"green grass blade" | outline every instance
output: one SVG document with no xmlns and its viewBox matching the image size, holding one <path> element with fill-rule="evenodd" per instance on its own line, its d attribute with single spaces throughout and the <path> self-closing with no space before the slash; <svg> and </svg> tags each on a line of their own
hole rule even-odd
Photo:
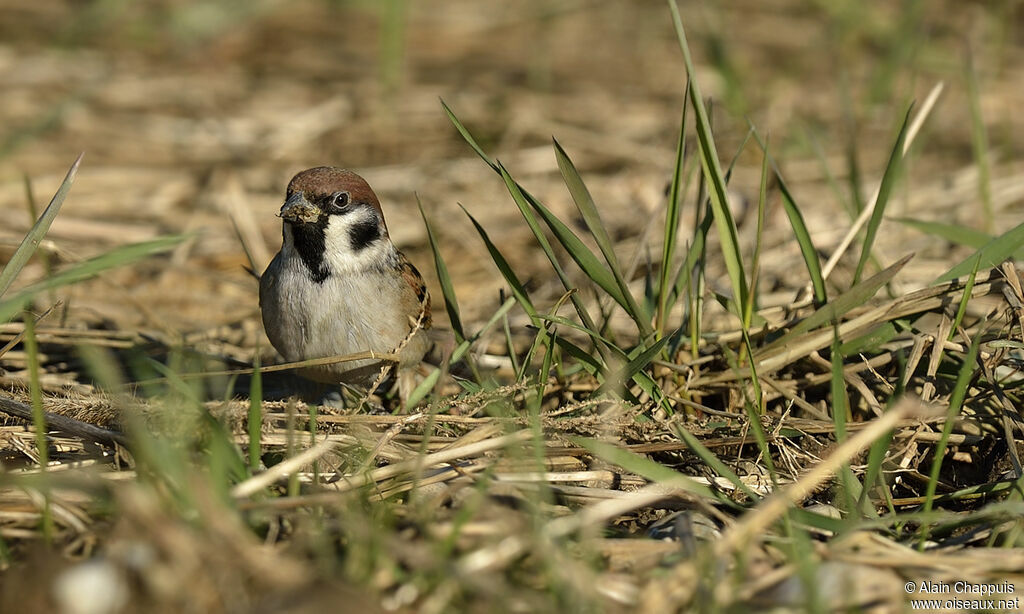
<svg viewBox="0 0 1024 614">
<path fill-rule="evenodd" d="M 616 282 L 615 277 L 600 260 L 582 241 L 570 228 L 541 203 L 527 193 L 522 191 L 526 202 L 539 216 L 553 233 L 560 244 L 588 277 L 629 313 L 630 309 L 630 304 L 622 290 Z"/>
<path fill-rule="evenodd" d="M 859 283 L 814 312 L 809 316 L 795 325 L 792 329 L 760 350 L 761 354 L 772 348 L 780 347 L 802 334 L 825 324 L 837 321 L 847 312 L 871 299 L 879 289 L 891 280 L 911 259 L 913 255 L 908 255 L 896 263 L 870 278 Z"/>
<path fill-rule="evenodd" d="M 673 259 L 675 252 L 681 212 L 681 199 L 685 153 L 686 122 L 688 105 L 684 102 L 682 108 L 679 136 L 677 143 L 676 156 L 668 198 L 658 290 L 656 294 L 657 306 L 656 327 L 659 332 L 663 332 L 665 327 L 671 302 L 672 288 L 669 283 Z"/>
<path fill-rule="evenodd" d="M 614 245 L 592 197 L 581 177 L 568 155 L 557 140 L 552 139 L 558 165 L 564 181 L 575 203 L 604 257 L 612 276 L 616 288 L 619 292 L 622 299 L 620 303 L 636 324 L 642 336 L 647 337 L 652 331 L 650 323 L 651 316 L 642 309 L 631 293 L 614 250 Z M 605 267 L 600 267 L 602 273 L 606 272 Z"/>
<path fill-rule="evenodd" d="M 978 268 L 977 261 L 969 276 L 964 287 L 963 293 L 949 333 L 949 339 L 951 340 L 960 326 L 966 313 L 969 301 L 971 297 L 976 280 L 976 276 Z"/>
<path fill-rule="evenodd" d="M 603 381 L 606 370 L 605 366 L 596 358 L 587 353 L 581 348 L 562 336 L 553 336 L 554 341 L 564 352 L 572 357 L 579 362 L 586 372 L 596 377 L 599 381 Z"/>
<path fill-rule="evenodd" d="M 504 167 L 491 159 L 482 149 L 468 130 L 458 119 L 442 99 L 441 104 L 453 125 L 467 143 L 491 168 L 501 176 L 514 200 L 556 273 L 566 291 L 574 289 L 561 265 L 558 261 L 549 242 L 544 234 L 532 212 L 534 199 L 518 185 Z M 579 299 L 573 294 L 570 298 L 581 319 L 588 328 L 595 329 L 593 320 Z"/>
<path fill-rule="evenodd" d="M 865 237 L 854 277 L 854 284 L 860 281 L 863 270 L 870 256 L 878 229 L 884 217 L 884 211 L 893 188 L 902 168 L 902 163 L 904 156 L 903 148 L 910 122 L 913 105 L 909 106 L 896 141 L 893 147 L 882 178 L 874 208 L 867 224 Z"/>
<path fill-rule="evenodd" d="M 170 249 L 182 241 L 187 235 L 177 235 L 120 247 L 80 263 L 58 273 L 47 279 L 27 287 L 8 299 L 0 302 L 0 322 L 5 322 L 22 309 L 38 294 L 45 291 L 89 279 L 107 270 L 121 266 Z"/>
<path fill-rule="evenodd" d="M 605 382 L 595 391 L 594 395 L 599 395 L 605 393 L 611 385 L 622 384 L 633 379 L 635 375 L 650 364 L 662 350 L 670 339 L 672 335 L 666 335 L 652 344 L 641 353 L 608 377 Z"/>
<path fill-rule="evenodd" d="M 983 336 L 980 331 L 975 334 L 959 371 L 955 386 L 952 392 L 949 405 L 940 438 L 936 445 L 926 490 L 923 511 L 926 513 L 931 511 L 943 462 L 949 439 L 967 394 L 972 379 L 981 341 Z M 922 548 L 927 538 L 928 532 L 925 526 L 922 530 L 920 543 Z"/>
<path fill-rule="evenodd" d="M 1024 244 L 1024 222 L 1003 234 L 991 240 L 973 254 L 969 256 L 940 276 L 932 283 L 937 284 L 970 274 L 971 271 L 977 268 L 979 270 L 995 266 L 1011 256 Z"/>
<path fill-rule="evenodd" d="M 671 426 L 672 430 L 683 440 L 693 453 L 699 457 L 704 463 L 718 475 L 725 478 L 754 502 L 759 501 L 762 497 L 739 478 L 740 477 L 724 463 L 709 449 L 701 443 L 699 439 L 691 433 L 682 425 L 677 423 Z"/>
<path fill-rule="evenodd" d="M 499 164 L 498 169 L 509 191 L 557 275 L 564 288 L 571 293 L 569 297 L 573 304 L 585 327 L 590 330 L 597 330 L 593 320 L 580 299 L 576 295 L 573 285 L 559 262 L 550 244 L 539 225 L 534 215 L 527 196 L 503 166 Z"/>
<path fill-rule="evenodd" d="M 573 443 L 587 450 L 596 457 L 653 482 L 667 486 L 678 487 L 693 494 L 722 504 L 737 511 L 743 508 L 718 491 L 698 482 L 687 476 L 647 458 L 609 443 L 586 438 L 572 438 Z"/>
<path fill-rule="evenodd" d="M 693 238 L 682 265 L 677 273 L 669 303 L 674 304 L 677 298 L 687 291 L 687 302 L 689 310 L 689 334 L 691 347 L 695 359 L 700 332 L 701 307 L 703 303 L 703 263 L 708 256 L 707 247 L 708 235 L 715 220 L 705 188 L 707 181 L 701 172 L 700 177 L 700 187 L 697 191 L 697 205 L 694 209 L 695 213 L 693 224 Z M 728 183 L 740 154 L 750 139 L 752 133 L 748 131 L 736 151 L 725 174 L 725 181 Z M 698 267 L 696 278 L 696 289 L 691 288 L 695 267 Z"/>
<path fill-rule="evenodd" d="M 767 186 L 769 157 L 767 151 L 763 151 L 762 161 L 761 178 L 759 189 L 757 212 L 757 224 L 755 236 L 755 243 L 750 272 L 750 290 L 747 301 L 742 308 L 742 319 L 745 329 L 749 329 L 751 325 L 751 319 L 757 303 L 757 293 L 764 228 L 767 197 Z"/>
<path fill-rule="evenodd" d="M 250 472 L 254 474 L 259 471 L 261 462 L 261 440 L 263 411 L 262 406 L 263 396 L 259 354 L 258 351 L 253 360 L 253 372 L 251 381 L 247 428 L 249 437 L 248 456 Z"/>
<path fill-rule="evenodd" d="M 620 296 L 611 274 L 607 272 L 590 250 L 563 224 L 515 181 L 504 166 L 490 159 L 474 139 L 471 134 L 442 100 L 442 105 L 456 129 L 480 157 L 500 175 L 563 286 L 568 292 L 575 289 L 558 260 L 534 213 L 540 214 L 562 244 L 593 281 L 614 297 L 619 304 L 625 307 L 624 298 Z M 597 330 L 594 321 L 578 296 L 574 292 L 569 296 L 584 326 L 591 330 Z M 578 258 L 588 258 L 586 266 Z M 597 345 L 598 352 L 604 352 L 603 346 Z"/>
<path fill-rule="evenodd" d="M 993 239 L 992 235 L 958 224 L 949 224 L 938 222 L 924 221 L 907 218 L 887 218 L 927 234 L 933 235 L 951 243 L 977 249 L 982 247 Z"/>
<path fill-rule="evenodd" d="M 514 296 L 532 321 L 537 325 L 537 312 L 531 300 L 527 291 L 503 255 L 491 240 L 487 232 L 469 212 L 460 204 L 463 211 L 467 215 L 485 244 L 487 250 L 495 264 L 508 284 Z"/>
<path fill-rule="evenodd" d="M 42 403 L 42 391 L 40 375 L 41 369 L 39 357 L 39 350 L 35 330 L 35 321 L 32 314 L 25 312 L 23 318 L 25 329 L 24 346 L 28 364 L 30 397 L 31 401 L 33 427 L 40 471 L 45 473 L 49 467 L 48 431 L 45 413 Z M 45 541 L 49 543 L 53 539 L 54 527 L 49 494 L 44 494 L 43 509 L 41 510 L 42 530 Z"/>
<path fill-rule="evenodd" d="M 686 39 L 685 33 L 675 0 L 667 0 L 671 11 L 679 45 L 682 51 L 690 80 L 688 90 L 690 101 L 696 116 L 696 124 L 702 169 L 707 180 L 709 196 L 723 256 L 732 286 L 735 300 L 738 305 L 745 305 L 747 298 L 747 285 L 743 268 L 736 226 L 729 209 L 725 178 L 721 166 L 707 114 L 695 75 L 697 74 Z"/>
<path fill-rule="evenodd" d="M 470 348 L 472 344 L 476 342 L 500 321 L 501 321 L 516 303 L 516 299 L 510 297 L 500 306 L 483 326 L 479 330 L 459 344 L 453 352 L 448 364 L 454 364 L 463 358 Z"/>
<path fill-rule="evenodd" d="M 843 355 L 853 355 L 865 352 L 871 352 L 880 351 L 880 346 L 893 340 L 899 332 L 896 327 L 891 321 L 878 324 L 866 333 L 842 343 L 840 350 Z"/>
<path fill-rule="evenodd" d="M 463 138 L 484 162 L 485 162 L 496 172 L 500 173 L 498 164 L 487 155 L 479 145 L 473 136 L 455 115 L 448 105 L 441 99 L 441 104 L 450 121 Z"/>
<path fill-rule="evenodd" d="M 768 438 L 761 420 L 765 412 L 764 401 L 765 397 L 763 393 L 757 371 L 753 347 L 747 329 L 742 329 L 743 346 L 750 375 L 752 389 L 755 399 L 746 399 L 744 405 L 747 410 L 749 428 L 753 433 L 761 455 L 761 460 L 765 465 L 773 484 L 777 488 L 779 484 L 778 475 L 768 442 Z M 741 389 L 746 398 L 746 388 Z"/>
<path fill-rule="evenodd" d="M 830 389 L 832 400 L 832 414 L 836 440 L 839 444 L 846 439 L 847 433 L 846 429 L 849 411 L 849 402 L 844 374 L 844 355 L 841 349 L 842 344 L 838 332 L 838 325 L 833 328 L 834 332 L 831 353 L 831 366 Z M 862 486 L 853 472 L 849 462 L 844 462 L 838 473 L 841 500 L 847 513 L 853 513 L 857 508 L 857 503 L 860 499 L 863 490 Z M 874 510 L 870 509 L 872 515 Z"/>
<path fill-rule="evenodd" d="M 47 207 L 26 235 L 8 262 L 0 273 L 0 298 L 4 295 L 20 272 L 27 263 L 41 242 L 59 211 L 65 199 L 71 188 L 84 154 L 80 154 L 68 171 L 63 181 Z"/>
<path fill-rule="evenodd" d="M 695 228 L 693 238 L 683 262 L 676 275 L 671 296 L 669 302 L 671 304 L 690 287 L 695 267 L 702 262 L 705 252 L 707 236 L 713 222 L 713 216 L 708 205 L 705 209 L 704 214 Z"/>
<path fill-rule="evenodd" d="M 782 204 L 788 218 L 801 251 L 813 288 L 815 304 L 819 306 L 827 303 L 827 293 L 819 257 L 799 208 L 786 183 L 783 178 L 778 166 L 767 150 L 766 144 L 755 131 L 755 136 L 769 160 L 782 197 Z"/>
<path fill-rule="evenodd" d="M 436 270 L 441 287 L 447 313 L 457 342 L 462 342 L 466 337 L 462 324 L 457 299 L 446 264 L 438 246 L 436 235 L 417 194 L 416 198 L 418 207 L 424 222 Z"/>
</svg>

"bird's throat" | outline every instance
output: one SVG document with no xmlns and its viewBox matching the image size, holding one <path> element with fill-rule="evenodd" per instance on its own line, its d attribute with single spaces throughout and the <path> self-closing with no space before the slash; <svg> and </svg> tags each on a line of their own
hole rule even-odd
<svg viewBox="0 0 1024 614">
<path fill-rule="evenodd" d="M 330 274 L 330 270 L 325 259 L 326 244 L 325 231 L 323 226 L 316 224 L 289 224 L 285 232 L 285 243 L 287 244 L 290 231 L 292 246 L 308 270 L 311 280 L 319 284 L 324 282 Z"/>
</svg>

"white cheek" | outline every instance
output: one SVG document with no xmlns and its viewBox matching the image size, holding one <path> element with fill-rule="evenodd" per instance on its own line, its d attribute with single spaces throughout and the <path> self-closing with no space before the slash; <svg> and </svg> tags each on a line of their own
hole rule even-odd
<svg viewBox="0 0 1024 614">
<path fill-rule="evenodd" d="M 344 216 L 331 216 L 325 231 L 325 255 L 324 259 L 332 273 L 349 273 L 380 266 L 394 250 L 390 241 L 383 235 L 376 241 L 358 251 L 354 251 L 351 246 L 350 231 L 357 224 L 369 221 L 380 223 L 377 216 L 372 209 L 363 209 Z"/>
</svg>

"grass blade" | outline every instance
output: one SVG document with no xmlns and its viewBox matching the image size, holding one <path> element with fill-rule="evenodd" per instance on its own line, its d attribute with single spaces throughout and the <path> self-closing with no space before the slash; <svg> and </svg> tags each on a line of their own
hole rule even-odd
<svg viewBox="0 0 1024 614">
<path fill-rule="evenodd" d="M 736 226 L 729 209 L 726 182 L 712 134 L 708 117 L 695 76 L 696 72 L 687 42 L 676 0 L 667 0 L 671 11 L 679 45 L 683 54 L 687 72 L 690 78 L 688 91 L 691 104 L 695 111 L 698 141 L 702 168 L 707 181 L 711 206 L 726 266 L 733 289 L 734 297 L 737 305 L 745 305 L 747 298 L 747 285 L 743 269 Z"/>
<path fill-rule="evenodd" d="M 819 306 L 827 303 L 827 295 L 825 282 L 819 257 L 801 213 L 774 159 L 770 157 L 766 145 L 755 132 L 759 143 L 765 153 L 765 156 L 769 157 L 775 178 L 782 196 L 782 203 L 799 246 L 812 283 L 815 304 Z"/>
<path fill-rule="evenodd" d="M 750 290 L 747 302 L 742 307 L 742 319 L 745 328 L 749 329 L 751 325 L 751 319 L 757 303 L 757 292 L 760 269 L 760 262 L 765 221 L 765 216 L 767 196 L 767 186 L 769 157 L 767 151 L 763 151 L 762 161 L 761 178 L 759 189 L 757 212 L 757 224 L 755 236 L 755 243 L 750 272 Z"/>
<path fill-rule="evenodd" d="M 612 385 L 619 384 L 623 384 L 627 381 L 631 380 L 655 358 L 660 353 L 672 336 L 673 335 L 667 335 L 652 344 L 641 353 L 608 377 L 605 382 L 595 391 L 595 395 L 605 394 Z"/>
<path fill-rule="evenodd" d="M 588 330 L 597 330 L 593 320 L 580 299 L 576 295 L 574 288 L 567 275 L 558 260 L 550 244 L 544 234 L 532 212 L 528 197 L 514 180 L 505 168 L 499 164 L 498 169 L 509 191 L 553 268 L 566 291 L 570 293 L 569 297 L 583 324 Z M 595 346 L 600 350 L 602 345 Z"/>
<path fill-rule="evenodd" d="M 248 456 L 250 473 L 254 474 L 260 470 L 261 461 L 262 404 L 263 397 L 262 388 L 262 380 L 259 355 L 257 351 L 253 361 L 253 372 L 250 384 L 250 394 L 247 428 L 249 437 Z"/>
<path fill-rule="evenodd" d="M 466 339 L 460 316 L 457 299 L 446 264 L 439 248 L 434 230 L 424 211 L 421 202 L 417 194 L 416 199 L 427 233 L 429 243 L 433 257 L 436 271 L 441 287 L 447 313 L 457 342 L 462 342 Z"/>
<path fill-rule="evenodd" d="M 33 254 L 42 240 L 59 211 L 73 183 L 83 157 L 84 153 L 79 155 L 68 171 L 60 186 L 47 207 L 24 238 L 4 268 L 0 272 L 0 296 L 4 295 Z M 6 321 L 7 317 L 0 320 Z"/>
<path fill-rule="evenodd" d="M 518 207 L 553 268 L 564 288 L 568 291 L 574 290 L 573 286 L 561 265 L 558 261 L 550 244 L 539 225 L 533 213 L 535 199 L 522 189 L 503 166 L 490 159 L 465 127 L 442 100 L 442 105 L 450 120 L 463 138 L 486 163 L 501 176 Z M 596 330 L 594 322 L 582 302 L 573 292 L 570 296 L 573 305 L 585 326 L 592 330 Z M 597 350 L 602 351 L 599 344 Z"/>
<path fill-rule="evenodd" d="M 928 221 L 916 220 L 908 218 L 888 218 L 892 220 L 915 229 L 921 232 L 935 236 L 954 244 L 966 246 L 977 249 L 982 247 L 993 239 L 992 235 L 962 225 Z"/>
<path fill-rule="evenodd" d="M 647 337 L 652 331 L 650 324 L 650 314 L 641 309 L 632 295 L 625 279 L 611 239 L 590 193 L 571 160 L 558 141 L 553 139 L 553 143 L 557 162 L 564 181 L 575 203 L 604 257 L 622 299 L 620 303 L 636 324 L 642 336 Z M 605 272 L 604 268 L 600 267 L 601 273 Z"/>
<path fill-rule="evenodd" d="M 667 486 L 678 487 L 693 494 L 722 504 L 735 510 L 742 510 L 743 508 L 723 494 L 672 469 L 628 450 L 624 450 L 610 443 L 590 439 L 574 438 L 573 443 L 587 450 L 596 457 L 653 482 Z"/>
<path fill-rule="evenodd" d="M 8 299 L 0 302 L 0 322 L 5 322 L 22 309 L 39 293 L 55 288 L 79 282 L 93 277 L 107 270 L 121 266 L 170 249 L 182 241 L 187 235 L 176 235 L 120 247 L 85 261 L 58 273 L 47 279 L 27 287 Z"/>
<path fill-rule="evenodd" d="M 461 208 L 471 221 L 484 243 L 493 261 L 507 282 L 513 294 L 535 325 L 539 326 L 537 312 L 525 288 L 503 255 L 491 240 L 487 232 L 469 212 L 460 204 Z"/>
<path fill-rule="evenodd" d="M 990 241 L 974 253 L 963 260 L 935 280 L 932 284 L 937 284 L 970 274 L 973 269 L 982 269 L 994 266 L 1013 255 L 1024 242 L 1024 222 Z"/>
<path fill-rule="evenodd" d="M 671 303 L 672 288 L 669 284 L 670 272 L 676 246 L 681 210 L 681 198 L 683 169 L 685 158 L 685 130 L 688 106 L 684 100 L 675 160 L 667 206 L 660 275 L 657 295 L 657 304 L 656 327 L 659 332 L 663 332 L 665 327 L 668 314 L 668 308 Z"/>
<path fill-rule="evenodd" d="M 39 466 L 41 472 L 46 472 L 49 465 L 49 454 L 47 434 L 48 430 L 45 414 L 42 403 L 42 390 L 40 376 L 39 348 L 35 332 L 35 322 L 32 314 L 25 312 L 23 318 L 25 329 L 25 336 L 24 341 L 29 373 L 29 383 L 32 412 L 32 420 Z M 45 493 L 41 512 L 42 527 L 44 539 L 48 542 L 53 538 L 54 528 L 49 495 Z"/>
<path fill-rule="evenodd" d="M 831 322 L 835 322 L 852 309 L 863 304 L 875 295 L 878 289 L 890 281 L 911 259 L 913 255 L 908 255 L 883 271 L 851 288 L 798 323 L 788 332 L 761 349 L 759 353 L 763 355 L 767 351 L 773 348 L 782 346 L 803 333 Z"/>
<path fill-rule="evenodd" d="M 948 444 L 956 419 L 960 412 L 974 373 L 974 368 L 983 334 L 979 332 L 974 335 L 967 354 L 961 366 L 950 400 L 940 439 L 936 445 L 927 485 L 923 510 L 926 513 L 931 511 L 942 465 Z M 922 530 L 920 543 L 922 548 L 928 536 L 928 530 L 925 526 Z"/>
<path fill-rule="evenodd" d="M 967 311 L 968 304 L 972 294 L 976 279 L 978 268 L 977 261 L 966 282 L 961 299 L 950 330 L 949 338 L 951 341 L 955 333 L 959 328 Z"/>
<path fill-rule="evenodd" d="M 671 426 L 672 430 L 689 446 L 690 450 L 702 460 L 717 475 L 726 479 L 742 492 L 755 502 L 761 499 L 761 495 L 752 489 L 731 469 L 723 462 L 709 449 L 701 443 L 699 439 L 691 433 L 681 424 L 676 423 Z"/>
<path fill-rule="evenodd" d="M 441 99 L 441 104 L 450 121 L 462 137 L 485 163 L 486 162 L 495 172 L 500 174 L 499 165 L 486 154 L 469 131 L 455 115 L 448 105 Z"/>
<path fill-rule="evenodd" d="M 893 187 L 901 172 L 904 155 L 904 146 L 910 122 L 913 105 L 909 106 L 895 144 L 891 153 L 883 175 L 875 205 L 868 223 L 859 261 L 854 276 L 854 284 L 859 283 L 864 267 L 870 257 L 876 235 L 884 216 L 884 211 Z"/>
</svg>

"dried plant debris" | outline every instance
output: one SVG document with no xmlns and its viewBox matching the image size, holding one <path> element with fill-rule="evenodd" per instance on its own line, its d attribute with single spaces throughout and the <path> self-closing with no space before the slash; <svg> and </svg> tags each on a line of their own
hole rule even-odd
<svg viewBox="0 0 1024 614">
<path fill-rule="evenodd" d="M 797 0 L 707 7 L 584 1 L 542 7 L 458 0 L 379 3 L 137 3 L 117 17 L 101 5 L 14 0 L 1 31 L 0 168 L 0 340 L 0 610 L 89 612 L 542 611 L 788 611 L 1019 610 L 1024 591 L 1022 520 L 1024 281 L 1019 270 L 1024 184 L 1019 151 L 1002 134 L 1020 134 L 1019 41 L 1008 30 L 1016 9 L 946 3 L 925 15 L 910 7 L 835 8 Z M 279 242 L 283 187 L 297 169 L 342 164 L 367 177 L 387 204 L 389 234 L 425 276 L 438 328 L 453 328 L 418 371 L 416 391 L 403 401 L 392 377 L 370 390 L 307 383 L 273 353 L 260 324 L 256 279 Z"/>
</svg>

